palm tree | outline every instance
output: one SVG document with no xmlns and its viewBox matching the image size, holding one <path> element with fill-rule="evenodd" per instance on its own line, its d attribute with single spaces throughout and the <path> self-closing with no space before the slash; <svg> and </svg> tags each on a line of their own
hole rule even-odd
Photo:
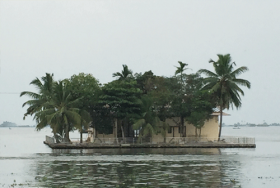
<svg viewBox="0 0 280 188">
<path fill-rule="evenodd" d="M 180 61 L 178 61 L 178 62 L 180 66 L 178 67 L 174 66 L 177 68 L 175 72 L 175 75 L 180 74 L 181 76 L 182 79 L 182 75 L 185 70 L 187 70 L 187 68 L 184 68 L 189 65 L 185 63 L 183 63 Z"/>
<path fill-rule="evenodd" d="M 48 101 L 45 105 L 45 108 L 41 111 L 36 113 L 35 116 L 35 120 L 36 118 L 38 124 L 37 127 L 43 127 L 47 124 L 52 125 L 50 126 L 55 125 L 56 128 L 62 129 L 62 135 L 64 139 L 65 142 L 71 142 L 69 136 L 69 132 L 73 130 L 76 126 L 76 128 L 80 128 L 80 125 L 82 121 L 81 119 L 81 115 L 79 114 L 80 110 L 77 106 L 78 102 L 79 102 L 80 98 L 76 99 L 72 97 L 70 91 L 67 87 L 67 83 L 63 81 L 58 81 L 60 82 L 54 83 L 54 88 L 53 95 L 52 99 Z"/>
<path fill-rule="evenodd" d="M 237 109 L 241 107 L 241 98 L 240 93 L 243 97 L 244 93 L 243 90 L 238 86 L 244 86 L 250 89 L 251 83 L 247 80 L 237 78 L 239 75 L 249 70 L 244 66 L 238 68 L 234 70 L 234 66 L 236 66 L 235 62 L 231 62 L 231 58 L 230 54 L 222 55 L 218 53 L 218 60 L 214 61 L 210 59 L 209 63 L 213 63 L 214 68 L 216 72 L 212 72 L 208 70 L 204 69 L 199 70 L 198 73 L 204 74 L 209 77 L 204 79 L 205 86 L 201 89 L 206 89 L 213 93 L 217 100 L 217 104 L 220 109 L 220 122 L 219 137 L 220 139 L 222 128 L 222 119 L 223 109 L 228 109 L 235 106 Z"/>
<path fill-rule="evenodd" d="M 184 102 L 183 98 L 184 98 L 186 93 L 185 92 L 185 88 L 184 86 L 185 84 L 183 80 L 183 76 L 186 75 L 182 73 L 186 70 L 188 69 L 185 67 L 189 65 L 185 63 L 183 63 L 180 61 L 178 61 L 178 62 L 180 66 L 178 67 L 174 66 L 177 68 L 175 72 L 175 77 L 178 74 L 180 74 L 180 81 L 179 81 L 181 85 L 180 95 L 179 102 L 180 112 L 183 108 L 183 100 Z M 180 134 L 181 138 L 182 137 L 184 133 L 183 132 L 184 122 L 184 118 L 182 114 L 180 114 L 180 131 L 181 129 Z"/>
<path fill-rule="evenodd" d="M 46 76 L 42 76 L 41 81 L 38 77 L 31 81 L 30 85 L 32 85 L 36 87 L 38 91 L 38 93 L 27 91 L 25 91 L 21 92 L 20 97 L 25 96 L 32 98 L 32 100 L 29 100 L 25 102 L 22 106 L 23 107 L 27 106 L 26 105 L 30 106 L 27 108 L 27 112 L 24 114 L 24 118 L 29 115 L 31 116 L 35 113 L 43 109 L 44 108 L 44 104 L 50 99 L 52 98 L 53 86 L 54 81 L 53 78 L 53 74 L 46 73 Z"/>
<path fill-rule="evenodd" d="M 119 77 L 118 80 L 123 80 L 127 78 L 132 77 L 133 72 L 131 71 L 133 70 L 128 69 L 128 66 L 126 65 L 122 65 L 123 67 L 123 69 L 121 73 L 119 72 L 113 73 L 113 77 Z"/>
<path fill-rule="evenodd" d="M 55 138 L 59 142 L 58 135 L 62 136 L 68 142 L 70 142 L 69 135 L 69 131 L 73 130 L 74 127 L 79 128 L 81 123 L 85 124 L 85 119 L 83 114 L 79 115 L 80 109 L 76 107 L 79 100 L 72 97 L 65 81 L 54 82 L 53 78 L 53 74 L 48 74 L 47 72 L 46 76 L 42 77 L 41 80 L 38 78 L 34 79 L 30 84 L 34 85 L 38 89 L 38 93 L 26 91 L 22 92 L 19 96 L 28 96 L 32 98 L 32 99 L 25 102 L 22 107 L 29 105 L 27 111 L 24 115 L 24 118 L 29 115 L 35 117 L 32 119 L 36 120 L 37 125 L 35 129 L 40 130 L 49 125 L 51 126 Z"/>
<path fill-rule="evenodd" d="M 139 130 L 139 138 L 145 137 L 148 136 L 152 137 L 153 135 L 158 133 L 159 132 L 161 133 L 165 141 L 166 135 L 166 133 L 168 129 L 168 124 L 160 120 L 156 113 L 154 107 L 153 109 L 153 104 L 152 99 L 147 96 L 143 96 L 142 99 L 142 112 L 143 112 L 141 116 L 133 125 L 133 129 L 135 130 Z"/>
</svg>

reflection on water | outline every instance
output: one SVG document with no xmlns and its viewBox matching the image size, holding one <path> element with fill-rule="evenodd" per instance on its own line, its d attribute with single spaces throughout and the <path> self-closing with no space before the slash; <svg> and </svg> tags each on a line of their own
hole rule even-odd
<svg viewBox="0 0 280 188">
<path fill-rule="evenodd" d="M 280 165 L 279 159 L 280 155 L 279 144 L 280 140 L 277 135 L 277 130 L 280 134 L 280 128 L 270 128 L 272 137 L 266 136 L 267 132 L 258 128 L 248 128 L 247 136 L 256 135 L 257 149 L 227 149 L 191 148 L 131 149 L 100 149 L 78 150 L 52 150 L 42 144 L 45 135 L 50 133 L 50 129 L 43 132 L 34 132 L 32 128 L 4 129 L 0 129 L 0 187 L 106 187 L 215 187 L 277 187 L 280 183 L 280 175 L 279 171 Z M 224 133 L 230 136 L 235 135 L 244 136 L 244 128 L 237 130 L 233 130 L 229 128 L 224 128 Z M 78 136 L 74 132 L 73 137 Z M 270 146 L 274 146 L 272 150 Z"/>
<path fill-rule="evenodd" d="M 36 186 L 44 187 L 45 186 L 54 186 L 58 185 L 68 187 L 73 187 L 81 185 L 91 187 L 95 185 L 102 187 L 106 186 L 117 187 L 137 186 L 142 187 L 184 187 L 188 185 L 192 187 L 196 186 L 201 187 L 217 187 L 223 184 L 222 178 L 226 178 L 221 172 L 221 168 L 232 165 L 230 164 L 220 164 L 219 161 L 203 161 L 189 160 L 179 161 L 159 160 L 163 157 L 161 155 L 157 160 L 157 156 L 153 156 L 151 160 L 133 160 L 134 155 L 129 157 L 130 160 L 127 159 L 123 161 L 121 160 L 122 156 L 113 156 L 119 160 L 111 160 L 110 157 L 105 156 L 106 159 L 101 160 L 65 161 L 60 160 L 56 161 L 40 162 L 36 164 L 36 175 L 35 179 L 38 180 Z M 226 181 L 229 185 L 229 181 Z"/>
</svg>

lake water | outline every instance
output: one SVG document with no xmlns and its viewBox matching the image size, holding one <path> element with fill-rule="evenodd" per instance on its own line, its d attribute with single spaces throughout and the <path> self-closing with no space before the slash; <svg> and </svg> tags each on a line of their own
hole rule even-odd
<svg viewBox="0 0 280 188">
<path fill-rule="evenodd" d="M 226 187 L 248 187 L 252 188 L 265 187 L 280 187 L 280 127 L 267 127 L 251 128 L 249 127 L 238 129 L 226 127 L 223 130 L 223 136 L 239 136 L 256 137 L 256 149 L 141 149 L 101 149 L 79 150 L 53 150 L 44 145 L 45 135 L 51 135 L 51 129 L 46 129 L 38 132 L 31 128 L 0 128 L 0 187 L 111 187 Z M 73 133 L 69 136 L 77 138 L 79 137 L 78 133 Z"/>
</svg>

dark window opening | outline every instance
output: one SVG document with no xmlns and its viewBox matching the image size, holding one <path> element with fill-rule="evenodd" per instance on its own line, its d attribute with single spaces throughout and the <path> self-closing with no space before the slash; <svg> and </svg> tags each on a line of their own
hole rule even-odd
<svg viewBox="0 0 280 188">
<path fill-rule="evenodd" d="M 172 133 L 172 127 L 169 127 L 168 129 L 168 133 Z"/>
</svg>

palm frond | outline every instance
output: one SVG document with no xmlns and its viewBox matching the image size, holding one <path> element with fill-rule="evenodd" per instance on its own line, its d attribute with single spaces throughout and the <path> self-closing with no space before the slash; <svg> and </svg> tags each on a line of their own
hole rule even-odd
<svg viewBox="0 0 280 188">
<path fill-rule="evenodd" d="M 149 123 L 147 123 L 143 131 L 143 136 L 151 135 L 155 134 L 155 131 L 153 126 Z"/>
<path fill-rule="evenodd" d="M 24 96 L 25 95 L 30 97 L 34 99 L 38 99 L 42 96 L 41 95 L 36 93 L 27 91 L 24 91 L 20 93 L 20 97 Z"/>
<path fill-rule="evenodd" d="M 210 71 L 206 69 L 201 69 L 196 73 L 201 74 L 205 74 L 205 75 L 210 77 L 214 77 L 218 78 L 219 76 L 213 72 Z"/>
<path fill-rule="evenodd" d="M 241 86 L 245 86 L 250 89 L 251 88 L 251 84 L 248 80 L 240 79 L 232 79 L 232 82 L 236 83 L 236 84 Z"/>
<path fill-rule="evenodd" d="M 122 74 L 120 72 L 116 72 L 115 74 L 114 72 L 112 76 L 115 77 L 122 77 Z"/>
<path fill-rule="evenodd" d="M 230 76 L 231 74 L 232 78 L 235 78 L 241 74 L 246 72 L 250 70 L 246 67 L 244 66 L 239 68 L 238 68 L 232 72 L 231 72 Z"/>
<path fill-rule="evenodd" d="M 132 124 L 133 130 L 138 130 L 143 127 L 144 124 L 145 126 L 145 119 L 141 119 L 137 120 L 133 125 Z"/>
</svg>

